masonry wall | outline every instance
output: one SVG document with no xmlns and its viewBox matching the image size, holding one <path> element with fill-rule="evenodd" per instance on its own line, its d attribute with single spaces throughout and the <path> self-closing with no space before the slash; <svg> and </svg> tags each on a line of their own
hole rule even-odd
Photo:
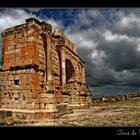
<svg viewBox="0 0 140 140">
<path fill-rule="evenodd" d="M 61 106 L 66 103 L 67 108 L 76 107 L 86 107 L 91 103 L 89 90 L 87 88 L 85 82 L 85 63 L 77 56 L 76 52 L 76 48 L 72 42 L 56 28 L 53 34 L 51 25 L 47 23 L 38 21 L 37 19 L 31 18 L 26 20 L 26 23 L 12 28 L 7 29 L 2 32 L 3 41 L 2 52 L 2 67 L 0 70 L 1 89 L 0 98 L 0 111 L 12 111 L 14 118 L 19 118 L 16 116 L 20 116 L 20 118 L 28 118 L 53 117 L 58 116 L 54 114 L 66 113 L 66 111 L 62 111 Z"/>
</svg>

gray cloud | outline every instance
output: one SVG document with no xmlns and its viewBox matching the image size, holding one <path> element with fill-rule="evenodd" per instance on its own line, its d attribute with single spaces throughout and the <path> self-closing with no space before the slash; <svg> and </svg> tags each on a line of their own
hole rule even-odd
<svg viewBox="0 0 140 140">
<path fill-rule="evenodd" d="M 128 15 L 120 14 L 120 20 L 113 25 L 112 31 L 119 34 L 123 34 L 127 35 L 131 37 L 139 37 L 140 35 L 140 23 L 139 25 L 140 21 L 140 14 L 138 14 L 138 9 L 137 12 L 132 10 L 133 11 L 128 10 L 130 13 Z"/>
<path fill-rule="evenodd" d="M 0 11 L 0 31 L 1 31 L 7 28 L 20 24 L 24 23 L 26 18 L 32 17 L 34 15 L 30 13 L 29 14 L 24 11 L 25 10 L 19 9 L 14 9 L 8 8 L 10 9 L 4 9 Z"/>
<path fill-rule="evenodd" d="M 140 57 L 140 53 L 137 50 L 137 43 L 135 42 L 124 40 L 117 42 L 108 42 L 104 40 L 102 41 L 100 41 L 98 45 L 97 49 L 104 51 L 106 55 L 106 57 L 104 57 L 104 60 L 107 66 L 108 65 L 110 67 L 114 68 L 116 72 L 117 71 L 126 70 L 130 70 L 134 69 L 139 68 L 140 64 L 139 61 Z"/>
</svg>

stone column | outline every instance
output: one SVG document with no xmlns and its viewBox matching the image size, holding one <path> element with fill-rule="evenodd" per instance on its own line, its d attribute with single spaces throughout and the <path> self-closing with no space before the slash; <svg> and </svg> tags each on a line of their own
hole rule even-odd
<svg viewBox="0 0 140 140">
<path fill-rule="evenodd" d="M 85 85 L 85 65 L 83 65 L 82 70 L 82 81 Z"/>
<path fill-rule="evenodd" d="M 51 56 L 51 44 L 52 46 L 51 42 L 52 44 L 51 40 L 51 36 L 49 34 L 46 38 L 47 42 L 47 59 L 46 57 L 47 61 L 47 77 L 48 85 L 48 89 L 49 91 L 52 90 L 52 72 L 51 59 L 52 61 Z"/>
<path fill-rule="evenodd" d="M 64 46 L 62 46 L 61 50 L 62 48 L 61 53 L 61 60 L 62 74 L 62 85 L 65 85 L 66 83 L 66 74 L 65 61 L 65 53 Z"/>
<path fill-rule="evenodd" d="M 46 75 L 46 82 L 47 80 L 46 84 L 46 88 L 48 91 L 52 91 L 53 87 L 52 84 L 53 86 L 52 81 L 52 69 L 51 62 L 52 64 L 51 60 L 52 60 L 51 56 L 52 58 L 51 53 L 52 39 L 52 26 L 49 24 L 43 21 L 44 22 L 41 22 L 42 27 L 42 31 L 45 36 L 44 38 L 45 48 L 46 62 L 46 72 L 45 77 Z"/>
</svg>

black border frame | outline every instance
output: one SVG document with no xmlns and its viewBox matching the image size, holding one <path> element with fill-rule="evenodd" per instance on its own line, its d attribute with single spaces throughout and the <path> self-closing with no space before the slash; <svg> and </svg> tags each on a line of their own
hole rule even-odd
<svg viewBox="0 0 140 140">
<path fill-rule="evenodd" d="M 134 0 L 7 0 L 5 1 L 1 1 L 0 7 L 20 7 L 18 8 L 23 7 L 54 7 L 55 8 L 60 7 L 58 8 L 63 7 L 63 8 L 70 7 L 74 7 L 72 8 L 81 7 L 86 7 L 84 8 L 89 7 L 139 7 L 140 5 L 139 6 L 139 1 L 137 0 L 132 1 Z"/>
<path fill-rule="evenodd" d="M 21 139 L 25 137 L 26 139 L 30 135 L 32 140 L 34 138 L 33 137 L 41 139 L 49 137 L 49 139 L 51 134 L 52 138 L 56 137 L 58 139 L 64 138 L 67 139 L 73 139 L 78 138 L 78 139 L 82 138 L 91 139 L 99 138 L 99 137 L 103 138 L 107 136 L 139 136 L 140 134 L 140 126 L 138 127 L 93 127 L 65 127 L 23 127 L 11 127 L 5 126 L 7 127 L 0 126 L 1 129 L 2 127 L 3 133 L 2 130 L 0 134 L 2 139 L 3 135 L 5 140 L 8 135 L 10 139 L 12 139 L 11 134 L 13 134 L 13 138 L 15 139 L 16 138 L 15 134 L 19 134 Z M 36 8 L 40 7 L 45 8 L 89 8 L 114 7 L 139 7 L 139 2 L 135 0 L 136 1 L 130 0 L 131 1 L 125 0 L 68 0 L 38 0 L 8 0 L 4 1 L 1 1 L 0 8 L 12 8 L 16 7 L 17 8 L 29 8 L 27 7 Z M 120 131 L 121 129 L 124 133 L 125 134 L 120 135 Z M 33 128 L 33 134 L 28 128 Z M 14 128 L 12 132 L 9 128 L 13 128 Z M 6 136 L 4 131 L 8 131 L 7 132 Z M 17 129 L 15 131 L 15 128 L 19 128 Z M 24 130 L 20 128 L 25 128 Z M 9 136 L 8 133 L 11 132 Z M 40 128 L 38 129 L 34 129 L 35 128 Z M 5 128 L 9 129 L 5 130 Z M 16 131 L 18 130 L 19 132 Z"/>
</svg>

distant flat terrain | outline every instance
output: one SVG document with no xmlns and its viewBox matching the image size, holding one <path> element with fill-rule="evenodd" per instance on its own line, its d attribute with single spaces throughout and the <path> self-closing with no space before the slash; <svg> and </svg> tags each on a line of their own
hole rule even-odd
<svg viewBox="0 0 140 140">
<path fill-rule="evenodd" d="M 43 119 L 38 122 L 36 122 L 29 124 L 25 124 L 23 125 L 38 126 L 140 126 L 140 97 L 136 97 L 138 98 L 133 98 L 125 101 L 121 101 L 110 103 L 94 103 L 93 106 L 88 109 L 76 109 L 75 108 L 74 113 L 68 114 L 66 114 L 62 116 L 58 119 Z"/>
</svg>

